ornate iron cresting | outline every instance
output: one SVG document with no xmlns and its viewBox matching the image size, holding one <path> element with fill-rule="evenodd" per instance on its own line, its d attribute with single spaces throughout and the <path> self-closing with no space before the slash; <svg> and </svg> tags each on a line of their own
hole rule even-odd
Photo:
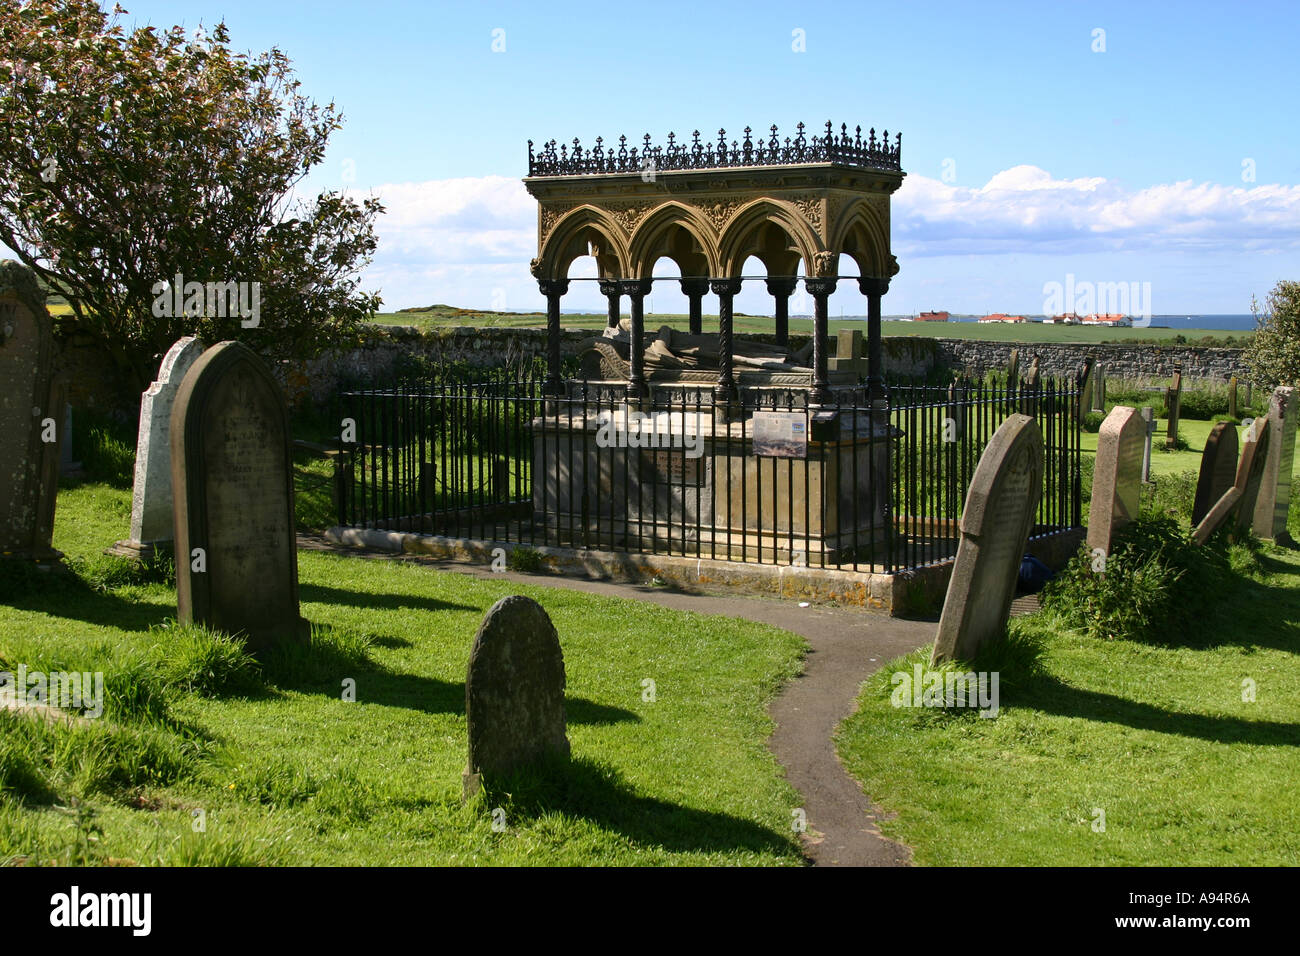
<svg viewBox="0 0 1300 956">
<path fill-rule="evenodd" d="M 675 134 L 669 132 L 667 146 L 651 146 L 651 137 L 646 133 L 640 152 L 635 146 L 628 150 L 626 136 L 620 136 L 618 149 L 603 147 L 603 138 L 597 137 L 595 147 L 583 148 L 576 137 L 571 146 L 552 140 L 543 144 L 536 154 L 533 141 L 529 140 L 529 177 L 564 176 L 616 173 L 637 173 L 645 171 L 690 170 L 832 162 L 862 168 L 901 171 L 901 133 L 896 134 L 891 145 L 887 129 L 878 140 L 873 127 L 864 140 L 859 125 L 851 136 L 844 123 L 838 136 L 828 120 L 824 134 L 805 135 L 803 122 L 797 125 L 797 136 L 780 141 L 775 124 L 770 127 L 771 137 L 753 140 L 750 126 L 744 129 L 744 141 L 727 143 L 725 130 L 719 129 L 717 143 L 701 143 L 699 130 L 694 131 L 691 145 L 676 142 Z"/>
</svg>

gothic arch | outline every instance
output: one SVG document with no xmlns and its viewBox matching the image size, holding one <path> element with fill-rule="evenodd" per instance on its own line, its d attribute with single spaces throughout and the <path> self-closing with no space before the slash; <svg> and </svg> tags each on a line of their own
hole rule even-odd
<svg viewBox="0 0 1300 956">
<path fill-rule="evenodd" d="M 832 225 L 830 236 L 829 248 L 850 257 L 856 262 L 861 276 L 889 277 L 891 273 L 892 259 L 887 225 L 882 222 L 877 212 L 867 200 L 860 200 L 847 206 Z"/>
<path fill-rule="evenodd" d="M 584 255 L 595 254 L 601 278 L 622 278 L 628 276 L 628 237 L 622 228 L 608 212 L 591 205 L 583 205 L 564 214 L 545 238 L 539 253 L 535 274 L 538 278 L 565 279 L 574 260 Z"/>
<path fill-rule="evenodd" d="M 719 238 L 715 229 L 699 211 L 674 201 L 660 206 L 638 224 L 630 243 L 628 260 L 636 277 L 650 277 L 655 261 L 662 257 L 671 258 L 677 263 L 683 276 L 712 276 L 717 274 Z"/>
<path fill-rule="evenodd" d="M 808 274 L 814 274 L 813 265 L 816 254 L 823 249 L 820 239 L 799 210 L 791 204 L 762 197 L 743 207 L 725 228 L 721 237 L 719 255 L 720 275 L 730 278 L 739 277 L 745 260 L 752 255 L 763 261 L 771 274 L 792 274 L 800 257 L 804 260 Z"/>
</svg>

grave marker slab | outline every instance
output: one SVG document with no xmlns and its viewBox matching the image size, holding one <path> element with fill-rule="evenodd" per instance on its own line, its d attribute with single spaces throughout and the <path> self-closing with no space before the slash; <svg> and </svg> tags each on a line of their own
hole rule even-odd
<svg viewBox="0 0 1300 956">
<path fill-rule="evenodd" d="M 1002 423 L 981 456 L 974 473 L 959 524 L 960 538 L 931 660 L 935 663 L 951 659 L 971 660 L 983 644 L 999 635 L 1006 625 L 1025 546 L 1032 527 L 1041 494 L 1043 465 L 1042 436 L 1035 418 L 1013 413 Z"/>
<path fill-rule="evenodd" d="M 564 694 L 566 683 L 563 656 L 557 633 L 545 610 L 534 600 L 516 594 L 499 600 L 488 612 L 478 630 L 471 650 L 466 679 L 466 715 L 469 751 L 468 764 L 462 779 L 466 799 L 479 790 L 485 777 L 503 776 L 552 755 L 567 758 L 571 749 L 567 738 Z"/>
<path fill-rule="evenodd" d="M 0 261 L 0 557 L 49 562 L 62 557 L 52 546 L 52 539 L 61 443 L 67 439 L 62 433 L 65 388 L 54 380 L 53 322 L 44 305 L 45 298 L 32 271 L 16 261 Z"/>
<path fill-rule="evenodd" d="M 1089 549 L 1100 549 L 1106 554 L 1110 553 L 1116 532 L 1139 515 L 1141 474 L 1145 427 L 1140 413 L 1133 407 L 1116 406 L 1105 419 L 1099 431 L 1087 539 Z"/>
<path fill-rule="evenodd" d="M 1229 422 L 1220 422 L 1213 427 L 1207 439 L 1203 453 L 1192 513 L 1192 525 L 1199 525 L 1212 508 L 1234 486 L 1238 460 L 1238 436 L 1236 426 Z"/>
<path fill-rule="evenodd" d="M 1253 531 L 1262 538 L 1286 539 L 1290 496 L 1295 454 L 1296 425 L 1300 412 L 1297 408 L 1297 391 L 1289 386 L 1275 389 L 1270 399 L 1268 419 L 1271 436 L 1261 485 L 1253 516 Z"/>
<path fill-rule="evenodd" d="M 1172 450 L 1176 449 L 1178 440 L 1178 429 L 1180 417 L 1181 393 L 1182 382 L 1181 377 L 1181 367 L 1176 366 L 1171 385 L 1166 391 L 1166 402 L 1168 418 L 1166 445 L 1167 449 Z"/>
<path fill-rule="evenodd" d="M 244 345 L 230 340 L 205 351 L 187 373 L 175 398 L 170 426 L 179 620 L 183 623 L 198 622 L 233 634 L 244 633 L 251 650 L 262 650 L 281 642 L 305 638 L 308 629 L 299 612 L 291 443 L 284 395 L 265 363 Z"/>
<path fill-rule="evenodd" d="M 1143 420 L 1145 432 L 1143 449 L 1142 476 L 1143 483 L 1151 482 L 1151 459 L 1153 435 L 1156 429 L 1156 422 L 1153 408 L 1149 406 L 1143 406 L 1140 411 Z"/>
<path fill-rule="evenodd" d="M 186 336 L 174 343 L 161 362 L 157 378 L 142 395 L 137 439 L 130 534 L 129 539 L 118 542 L 107 552 L 138 559 L 152 556 L 158 548 L 171 546 L 174 530 L 170 428 L 174 400 L 184 377 L 203 353 L 202 343 L 194 336 Z"/>
<path fill-rule="evenodd" d="M 1205 544 L 1213 534 L 1235 517 L 1238 530 L 1248 530 L 1253 519 L 1254 507 L 1267 458 L 1267 449 L 1270 439 L 1268 419 L 1257 419 L 1247 429 L 1241 452 L 1233 487 L 1220 498 L 1196 527 L 1192 540 L 1197 544 Z"/>
</svg>

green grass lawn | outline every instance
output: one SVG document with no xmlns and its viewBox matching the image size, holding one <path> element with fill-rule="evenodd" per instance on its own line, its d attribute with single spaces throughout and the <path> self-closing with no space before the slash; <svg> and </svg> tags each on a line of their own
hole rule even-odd
<svg viewBox="0 0 1300 956">
<path fill-rule="evenodd" d="M 130 571 L 98 551 L 127 532 L 131 491 L 104 484 L 66 486 L 59 495 L 55 542 L 78 573 L 59 580 L 0 581 L 0 668 L 104 670 L 108 684 L 106 717 L 81 727 L 49 727 L 27 716 L 0 715 L 0 860 L 73 863 L 494 864 L 723 864 L 798 865 L 803 861 L 789 822 L 799 799 L 764 743 L 772 727 L 764 705 L 801 666 L 802 639 L 774 628 L 555 589 L 481 580 L 413 565 L 306 552 L 300 554 L 301 611 L 314 625 L 313 649 L 250 665 L 237 646 L 174 624 L 175 591 L 163 574 Z M 566 661 L 571 766 L 529 775 L 463 807 L 460 798 L 466 751 L 463 680 L 472 637 L 487 607 L 506 594 L 524 593 L 542 602 L 558 629 Z M 343 680 L 355 680 L 357 703 L 342 701 Z M 657 683 L 654 702 L 641 699 L 646 677 Z M 504 809 L 505 830 L 494 831 L 492 809 Z M 206 829 L 193 832 L 200 809 Z"/>
<path fill-rule="evenodd" d="M 1205 340 L 1231 337 L 1238 342 L 1253 335 L 1252 331 L 1232 331 L 1164 328 L 1093 328 L 1035 323 L 1017 324 L 983 324 L 967 322 L 932 323 L 884 320 L 881 327 L 883 336 L 917 336 L 1009 342 L 1084 343 L 1146 341 L 1156 344 L 1172 344 L 1179 335 L 1202 344 L 1214 344 Z M 382 313 L 371 319 L 375 324 L 412 326 L 424 329 L 470 326 L 505 328 L 536 328 L 545 326 L 545 313 L 507 313 L 481 312 L 446 307 L 425 312 Z M 739 335 L 770 334 L 774 329 L 773 317 L 738 314 L 734 318 L 734 330 Z M 607 326 L 606 314 L 565 314 L 560 318 L 563 328 L 599 330 Z M 645 316 L 645 327 L 652 330 L 664 325 L 685 330 L 689 328 L 689 318 L 684 314 L 651 314 Z M 829 328 L 832 336 L 840 329 L 864 329 L 864 319 L 830 319 Z M 812 320 L 808 318 L 790 318 L 789 328 L 792 335 L 812 335 Z M 704 330 L 716 329 L 717 315 L 704 315 Z"/>
<path fill-rule="evenodd" d="M 1001 689 L 1001 710 L 995 720 L 891 705 L 891 674 L 928 661 L 929 650 L 891 662 L 863 686 L 858 711 L 841 726 L 837 740 L 843 762 L 891 817 L 881 830 L 913 847 L 917 863 L 936 865 L 1293 865 L 1300 856 L 1300 810 L 1286 784 L 1300 775 L 1300 552 L 1278 551 L 1264 555 L 1260 571 L 1224 581 L 1217 607 L 1196 630 L 1167 645 L 1089 639 L 1061 627 L 1045 611 L 1013 622 L 1013 632 L 1042 642 L 1043 672 Z M 1256 702 L 1243 702 L 1243 680 L 1256 682 Z"/>
</svg>

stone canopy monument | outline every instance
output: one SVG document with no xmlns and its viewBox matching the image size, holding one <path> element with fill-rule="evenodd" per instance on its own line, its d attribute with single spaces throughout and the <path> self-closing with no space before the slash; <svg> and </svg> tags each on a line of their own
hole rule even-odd
<svg viewBox="0 0 1300 956">
<path fill-rule="evenodd" d="M 53 323 L 45 307 L 45 296 L 30 268 L 8 259 L 0 263 L 0 557 L 50 562 L 62 557 L 52 546 L 60 451 L 61 430 L 64 419 L 64 390 L 54 377 Z"/>
<path fill-rule="evenodd" d="M 299 612 L 291 441 L 285 397 L 266 364 L 251 349 L 231 340 L 205 351 L 183 379 L 174 403 L 170 427 L 179 622 L 197 622 L 233 634 L 244 634 L 252 650 L 264 650 L 279 642 L 304 639 L 309 631 Z"/>
<path fill-rule="evenodd" d="M 657 452 L 630 469 L 599 441 L 593 416 L 556 401 L 532 426 L 541 437 L 534 463 L 534 515 L 558 527 L 599 532 L 600 519 L 636 529 L 611 547 L 636 547 L 689 530 L 703 548 L 770 548 L 783 560 L 795 560 L 789 541 L 809 535 L 808 562 L 865 552 L 887 535 L 891 441 L 896 433 L 887 420 L 881 341 L 881 300 L 898 268 L 890 246 L 890 198 L 902 183 L 901 138 L 826 124 L 824 133 L 764 137 L 746 129 L 742 138 L 677 142 L 671 133 L 666 145 L 617 146 L 545 143 L 538 153 L 529 142 L 529 174 L 523 184 L 538 201 L 538 252 L 530 267 L 547 302 L 548 359 L 545 395 L 567 399 L 594 384 L 598 402 L 623 405 L 612 411 L 620 435 L 632 433 L 631 413 L 665 413 L 662 445 L 701 447 L 701 458 Z M 560 309 L 575 258 L 594 255 L 601 289 L 609 301 L 607 334 L 586 343 L 582 382 L 564 382 L 560 373 Z M 853 280 L 867 300 L 865 384 L 848 357 L 831 370 L 827 307 L 846 257 L 857 267 Z M 791 424 L 806 446 L 811 478 L 772 475 L 757 487 L 763 455 L 753 443 L 759 406 L 806 412 L 806 421 Z M 763 263 L 766 291 L 774 297 L 774 345 L 736 339 L 732 307 L 751 257 Z M 689 331 L 644 329 L 644 303 L 656 280 L 677 283 L 690 301 Z M 801 283 L 813 302 L 813 335 L 806 348 L 789 349 L 789 299 Z M 702 329 L 702 298 L 710 291 L 718 297 L 718 330 Z M 676 263 L 681 278 L 655 279 L 655 264 L 664 257 Z M 784 516 L 765 537 L 756 512 Z M 866 406 L 871 413 L 838 415 L 836 405 Z M 619 318 L 622 295 L 630 301 L 630 318 Z M 610 513 L 595 516 L 592 501 Z"/>
</svg>

